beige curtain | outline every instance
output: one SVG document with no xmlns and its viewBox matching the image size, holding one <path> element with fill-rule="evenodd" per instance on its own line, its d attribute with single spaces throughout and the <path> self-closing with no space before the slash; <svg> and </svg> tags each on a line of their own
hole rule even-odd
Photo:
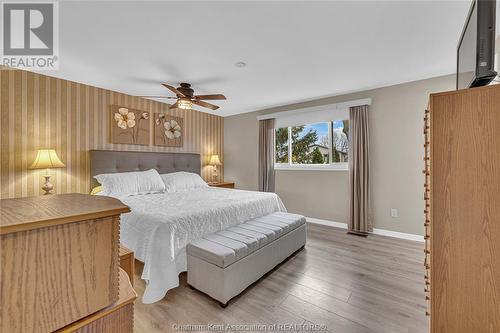
<svg viewBox="0 0 500 333">
<path fill-rule="evenodd" d="M 348 232 L 353 234 L 362 235 L 366 235 L 373 230 L 371 215 L 370 175 L 369 150 L 369 128 L 368 105 L 350 107 L 349 112 L 349 134 L 350 138 L 349 157 L 350 197 L 350 215 L 348 227 Z"/>
<path fill-rule="evenodd" d="M 275 192 L 275 173 L 274 169 L 275 141 L 274 137 L 275 135 L 275 119 L 259 120 L 259 191 L 270 192 Z"/>
</svg>

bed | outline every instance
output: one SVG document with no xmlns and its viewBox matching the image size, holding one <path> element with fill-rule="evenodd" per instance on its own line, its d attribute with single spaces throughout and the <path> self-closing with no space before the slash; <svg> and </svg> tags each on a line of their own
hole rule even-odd
<svg viewBox="0 0 500 333">
<path fill-rule="evenodd" d="M 279 211 L 286 211 L 277 194 L 210 187 L 203 187 L 190 190 L 171 193 L 158 193 L 116 197 L 131 208 L 131 212 L 121 216 L 120 242 L 134 251 L 136 258 L 145 264 L 141 277 L 146 281 L 146 288 L 142 299 L 143 303 L 153 303 L 162 299 L 169 290 L 179 285 L 179 273 L 186 271 L 186 245 L 203 236 L 243 222 Z M 148 170 L 154 168 L 161 174 L 184 171 L 200 174 L 201 163 L 199 154 L 143 152 L 129 152 L 98 150 L 91 150 L 90 155 L 91 184 L 94 186 L 98 184 L 93 177 L 98 174 Z"/>
</svg>

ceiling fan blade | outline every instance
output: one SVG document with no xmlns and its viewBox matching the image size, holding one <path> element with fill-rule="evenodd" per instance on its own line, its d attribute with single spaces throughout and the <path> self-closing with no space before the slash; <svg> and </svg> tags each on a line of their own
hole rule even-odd
<svg viewBox="0 0 500 333">
<path fill-rule="evenodd" d="M 174 109 L 178 108 L 178 102 L 176 101 L 175 103 L 169 106 L 169 109 Z"/>
<path fill-rule="evenodd" d="M 144 96 L 140 95 L 142 96 L 136 96 L 134 97 L 149 98 L 158 98 L 173 99 L 177 99 L 177 97 L 163 96 Z"/>
<path fill-rule="evenodd" d="M 162 83 L 162 85 L 177 95 L 181 97 L 187 97 L 175 88 L 175 87 Z"/>
<path fill-rule="evenodd" d="M 198 95 L 194 96 L 195 99 L 208 100 L 226 100 L 226 98 L 224 95 L 220 94 L 212 94 L 210 95 Z"/>
<path fill-rule="evenodd" d="M 201 100 L 193 99 L 192 102 L 194 104 L 204 107 L 214 110 L 216 110 L 220 107 L 219 106 L 202 101 Z"/>
</svg>

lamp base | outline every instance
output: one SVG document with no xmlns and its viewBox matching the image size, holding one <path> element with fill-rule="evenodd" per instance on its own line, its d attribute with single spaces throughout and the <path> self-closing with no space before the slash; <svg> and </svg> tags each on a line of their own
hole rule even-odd
<svg viewBox="0 0 500 333">
<path fill-rule="evenodd" d="M 50 175 L 46 175 L 45 177 L 44 175 L 45 181 L 45 182 L 43 186 L 42 185 L 42 190 L 46 191 L 45 192 L 44 195 L 49 195 L 53 189 L 53 185 L 50 181 Z"/>
<path fill-rule="evenodd" d="M 215 165 L 214 167 L 212 181 L 214 183 L 219 183 L 218 176 L 217 166 Z"/>
</svg>

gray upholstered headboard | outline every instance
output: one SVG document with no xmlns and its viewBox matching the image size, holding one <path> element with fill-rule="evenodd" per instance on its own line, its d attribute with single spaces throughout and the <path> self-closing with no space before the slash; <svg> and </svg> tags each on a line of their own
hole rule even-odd
<svg viewBox="0 0 500 333">
<path fill-rule="evenodd" d="M 201 174 L 201 160 L 199 154 L 191 153 L 175 153 L 153 152 L 120 151 L 106 150 L 90 150 L 90 168 L 91 188 L 99 184 L 93 177 L 98 174 L 137 171 L 142 171 L 151 169 L 155 169 L 161 174 L 179 171 L 185 171 Z"/>
</svg>

